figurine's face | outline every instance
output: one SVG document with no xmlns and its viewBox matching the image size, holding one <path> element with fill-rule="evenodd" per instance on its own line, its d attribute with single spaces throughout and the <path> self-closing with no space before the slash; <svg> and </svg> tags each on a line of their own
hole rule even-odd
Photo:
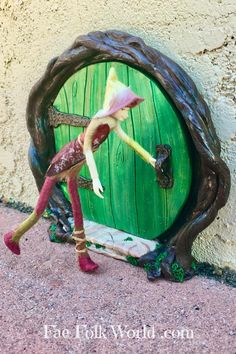
<svg viewBox="0 0 236 354">
<path fill-rule="evenodd" d="M 121 121 L 123 121 L 127 119 L 128 117 L 128 113 L 130 108 L 128 107 L 124 107 L 126 108 L 123 108 L 114 113 L 112 116 L 117 119 Z"/>
</svg>

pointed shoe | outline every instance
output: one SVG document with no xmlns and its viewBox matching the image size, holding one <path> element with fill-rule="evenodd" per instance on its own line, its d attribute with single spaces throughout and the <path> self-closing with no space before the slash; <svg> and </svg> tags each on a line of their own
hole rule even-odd
<svg viewBox="0 0 236 354">
<path fill-rule="evenodd" d="M 99 266 L 91 260 L 90 256 L 89 255 L 87 256 L 78 257 L 78 261 L 80 269 L 85 272 L 91 272 L 96 270 Z"/>
<path fill-rule="evenodd" d="M 14 235 L 14 231 L 12 231 L 8 232 L 8 233 L 4 235 L 4 242 L 5 244 L 8 248 L 9 249 L 15 254 L 18 255 L 20 255 L 20 251 L 19 242 L 15 241 L 12 240 L 12 239 Z"/>
</svg>

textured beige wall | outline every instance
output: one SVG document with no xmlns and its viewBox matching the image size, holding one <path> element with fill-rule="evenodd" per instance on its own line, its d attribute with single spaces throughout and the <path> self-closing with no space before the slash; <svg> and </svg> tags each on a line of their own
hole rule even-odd
<svg viewBox="0 0 236 354">
<path fill-rule="evenodd" d="M 0 168 L 1 194 L 35 206 L 37 191 L 28 166 L 27 155 L 29 140 L 25 119 L 25 111 L 28 94 L 32 86 L 41 76 L 49 60 L 71 45 L 76 36 L 96 30 L 118 29 L 142 37 L 146 43 L 158 49 L 179 63 L 193 79 L 206 100 L 212 113 L 212 117 L 222 144 L 222 156 L 232 171 L 232 186 L 230 199 L 226 207 L 220 211 L 218 219 L 200 235 L 195 243 L 194 253 L 199 260 L 206 260 L 219 266 L 227 266 L 236 269 L 236 239 L 235 206 L 236 184 L 234 159 L 236 154 L 235 87 L 236 76 L 233 70 L 235 63 L 235 47 L 236 5 L 235 0 L 119 0 L 69 0 L 49 0 L 0 0 L 1 51 L 0 60 Z"/>
</svg>

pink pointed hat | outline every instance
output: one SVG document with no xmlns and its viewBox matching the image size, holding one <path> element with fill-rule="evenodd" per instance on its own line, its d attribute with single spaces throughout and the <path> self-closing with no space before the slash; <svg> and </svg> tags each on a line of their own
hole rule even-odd
<svg viewBox="0 0 236 354">
<path fill-rule="evenodd" d="M 119 81 L 116 73 L 115 68 L 111 67 L 109 73 L 107 80 L 104 101 L 103 108 L 96 113 L 94 117 L 99 118 L 110 116 L 119 110 L 126 107 L 133 108 L 145 99 L 138 96 L 128 87 Z"/>
</svg>

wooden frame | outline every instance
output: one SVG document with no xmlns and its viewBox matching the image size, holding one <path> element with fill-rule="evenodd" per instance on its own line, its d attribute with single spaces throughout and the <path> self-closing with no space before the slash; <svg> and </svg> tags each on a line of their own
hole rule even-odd
<svg viewBox="0 0 236 354">
<path fill-rule="evenodd" d="M 30 165 L 39 190 L 42 186 L 46 170 L 55 152 L 54 143 L 53 129 L 48 118 L 51 106 L 61 88 L 68 78 L 77 71 L 88 65 L 106 61 L 120 61 L 137 69 L 154 80 L 158 81 L 170 97 L 176 107 L 180 112 L 184 122 L 190 134 L 194 148 L 193 186 L 190 197 L 181 214 L 171 228 L 157 239 L 174 252 L 176 259 L 185 270 L 189 268 L 192 261 L 191 250 L 193 242 L 198 234 L 210 224 L 215 218 L 219 209 L 225 205 L 229 194 L 230 186 L 230 176 L 229 169 L 220 157 L 220 143 L 215 131 L 207 105 L 191 79 L 183 69 L 169 58 L 158 51 L 146 45 L 142 39 L 120 31 L 111 31 L 101 32 L 97 31 L 77 38 L 71 47 L 59 56 L 50 61 L 42 78 L 35 84 L 30 93 L 27 108 L 27 125 L 32 139 L 29 154 Z M 67 217 L 70 213 L 70 205 L 60 190 L 56 186 L 53 196 L 50 200 L 50 207 L 58 207 L 65 226 L 67 225 Z M 171 278 L 170 273 L 167 266 L 165 274 Z M 153 255 L 148 255 L 144 260 L 152 259 Z M 85 185 L 90 188 L 89 184 Z"/>
</svg>

